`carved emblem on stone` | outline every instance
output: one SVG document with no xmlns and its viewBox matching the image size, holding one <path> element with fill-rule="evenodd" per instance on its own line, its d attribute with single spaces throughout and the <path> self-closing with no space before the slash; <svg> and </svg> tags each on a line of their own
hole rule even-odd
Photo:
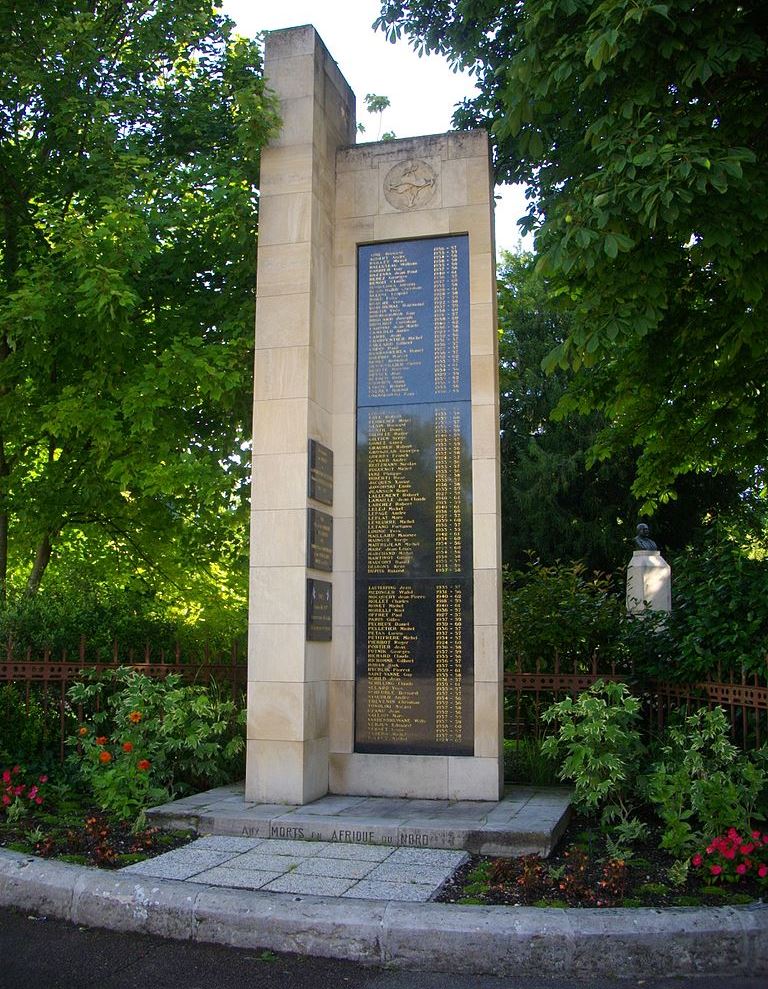
<svg viewBox="0 0 768 989">
<path fill-rule="evenodd" d="M 411 159 L 394 165 L 387 174 L 384 181 L 384 194 L 390 205 L 399 210 L 411 210 L 425 206 L 433 199 L 437 185 L 437 177 L 435 172 L 427 162 L 419 159 Z"/>
</svg>

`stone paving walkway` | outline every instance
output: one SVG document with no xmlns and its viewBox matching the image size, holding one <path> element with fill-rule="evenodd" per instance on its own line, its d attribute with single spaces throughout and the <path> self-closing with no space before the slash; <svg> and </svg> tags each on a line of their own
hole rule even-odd
<svg viewBox="0 0 768 989">
<path fill-rule="evenodd" d="M 436 849 L 422 849 L 336 842 L 259 839 L 212 835 L 195 840 L 186 846 L 122 869 L 121 874 L 186 881 L 209 886 L 288 893 L 395 901 L 426 902 L 435 896 L 453 873 L 468 857 L 467 852 Z"/>
</svg>

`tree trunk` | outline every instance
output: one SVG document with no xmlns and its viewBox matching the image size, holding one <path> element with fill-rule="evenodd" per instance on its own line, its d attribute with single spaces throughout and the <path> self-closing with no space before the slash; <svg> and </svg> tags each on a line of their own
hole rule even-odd
<svg viewBox="0 0 768 989">
<path fill-rule="evenodd" d="M 29 597 L 34 596 L 38 591 L 42 578 L 50 560 L 52 552 L 51 534 L 46 533 L 43 538 L 38 548 L 34 564 L 27 583 L 25 591 L 25 595 Z"/>
</svg>

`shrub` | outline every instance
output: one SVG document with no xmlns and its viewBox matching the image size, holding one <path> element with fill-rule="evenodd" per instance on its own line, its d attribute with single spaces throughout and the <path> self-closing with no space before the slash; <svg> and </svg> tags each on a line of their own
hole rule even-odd
<svg viewBox="0 0 768 989">
<path fill-rule="evenodd" d="M 54 701 L 46 711 L 40 696 L 41 690 L 31 689 L 28 699 L 16 684 L 6 684 L 0 688 L 0 764 L 16 762 L 48 769 L 58 756 L 59 738 L 59 705 Z"/>
<path fill-rule="evenodd" d="M 695 681 L 709 676 L 716 677 L 720 668 L 724 677 L 730 672 L 762 673 L 765 669 L 765 644 L 768 639 L 768 560 L 751 558 L 738 544 L 717 538 L 714 531 L 703 544 L 683 557 L 673 559 L 673 608 L 669 628 L 671 655 L 667 675 L 682 681 Z"/>
<path fill-rule="evenodd" d="M 550 669 L 555 655 L 563 663 L 575 661 L 583 666 L 594 656 L 626 665 L 630 657 L 622 639 L 622 630 L 627 621 L 624 601 L 611 578 L 601 574 L 590 574 L 581 563 L 573 563 L 544 566 L 534 563 L 526 570 L 506 571 L 504 578 L 504 625 L 506 664 L 508 669 L 514 669 L 518 655 L 529 663 L 541 659 L 545 669 Z"/>
<path fill-rule="evenodd" d="M 547 708 L 542 715 L 544 722 L 556 725 L 556 733 L 544 740 L 541 751 L 546 757 L 563 759 L 559 778 L 574 782 L 574 806 L 581 811 L 601 811 L 604 825 L 617 819 L 624 824 L 630 820 L 633 793 L 643 751 L 639 728 L 640 704 L 623 683 L 598 681 L 575 699 L 569 697 Z"/>
<path fill-rule="evenodd" d="M 73 758 L 102 807 L 116 811 L 121 803 L 130 811 L 165 796 L 229 782 L 242 773 L 245 710 L 239 711 L 233 701 L 221 698 L 215 686 L 205 687 L 183 684 L 179 675 L 170 675 L 163 680 L 153 680 L 136 671 L 126 668 L 104 674 L 92 673 L 69 690 L 70 701 L 88 711 L 85 722 L 67 744 L 74 750 Z"/>
<path fill-rule="evenodd" d="M 732 827 L 748 831 L 752 820 L 758 816 L 758 804 L 768 780 L 768 775 L 762 765 L 767 757 L 765 748 L 752 755 L 741 753 L 729 740 L 727 718 L 720 707 L 711 710 L 701 709 L 686 718 L 682 724 L 670 726 L 661 742 L 660 754 L 644 781 L 645 793 L 664 825 L 661 846 L 679 856 L 686 856 L 705 835 L 719 834 Z"/>
</svg>

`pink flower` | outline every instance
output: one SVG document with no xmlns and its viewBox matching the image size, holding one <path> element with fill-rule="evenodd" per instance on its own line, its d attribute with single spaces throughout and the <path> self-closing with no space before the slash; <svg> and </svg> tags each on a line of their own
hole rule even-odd
<svg viewBox="0 0 768 989">
<path fill-rule="evenodd" d="M 20 772 L 20 767 L 19 765 L 15 765 L 12 769 L 12 773 L 16 774 Z"/>
<path fill-rule="evenodd" d="M 747 843 L 740 846 L 739 851 L 743 854 L 747 855 L 751 853 L 754 849 L 754 843 Z"/>
<path fill-rule="evenodd" d="M 748 870 L 748 866 L 744 863 L 739 863 L 735 868 L 736 873 L 740 875 L 744 875 Z"/>
<path fill-rule="evenodd" d="M 712 865 L 710 868 L 711 875 L 715 876 L 719 875 L 722 871 L 722 867 L 718 865 Z"/>
<path fill-rule="evenodd" d="M 34 800 L 38 793 L 38 786 L 32 786 L 29 791 L 27 796 L 30 800 Z"/>
<path fill-rule="evenodd" d="M 46 775 L 41 775 L 39 778 L 39 783 L 43 784 L 47 782 L 48 780 L 48 776 Z"/>
<path fill-rule="evenodd" d="M 691 864 L 695 867 L 700 867 L 702 863 L 703 859 L 701 854 L 697 853 L 691 858 Z"/>
<path fill-rule="evenodd" d="M 2 782 L 6 784 L 10 783 L 11 779 L 11 771 L 7 769 L 3 771 L 2 778 Z"/>
<path fill-rule="evenodd" d="M 764 864 L 761 864 L 758 869 L 758 876 L 761 878 L 765 878 L 768 873 L 768 865 Z"/>
<path fill-rule="evenodd" d="M 761 835 L 759 831 L 754 829 L 751 833 L 751 837 L 756 840 L 760 840 Z"/>
<path fill-rule="evenodd" d="M 35 802 L 37 805 L 41 805 L 43 803 L 43 799 L 39 796 L 35 798 Z"/>
<path fill-rule="evenodd" d="M 736 849 L 730 845 L 729 847 L 722 850 L 722 854 L 728 859 L 731 860 L 735 858 L 736 854 Z"/>
<path fill-rule="evenodd" d="M 11 798 L 6 794 L 4 794 L 2 798 L 2 804 L 6 806 L 10 804 L 11 802 Z"/>
</svg>

